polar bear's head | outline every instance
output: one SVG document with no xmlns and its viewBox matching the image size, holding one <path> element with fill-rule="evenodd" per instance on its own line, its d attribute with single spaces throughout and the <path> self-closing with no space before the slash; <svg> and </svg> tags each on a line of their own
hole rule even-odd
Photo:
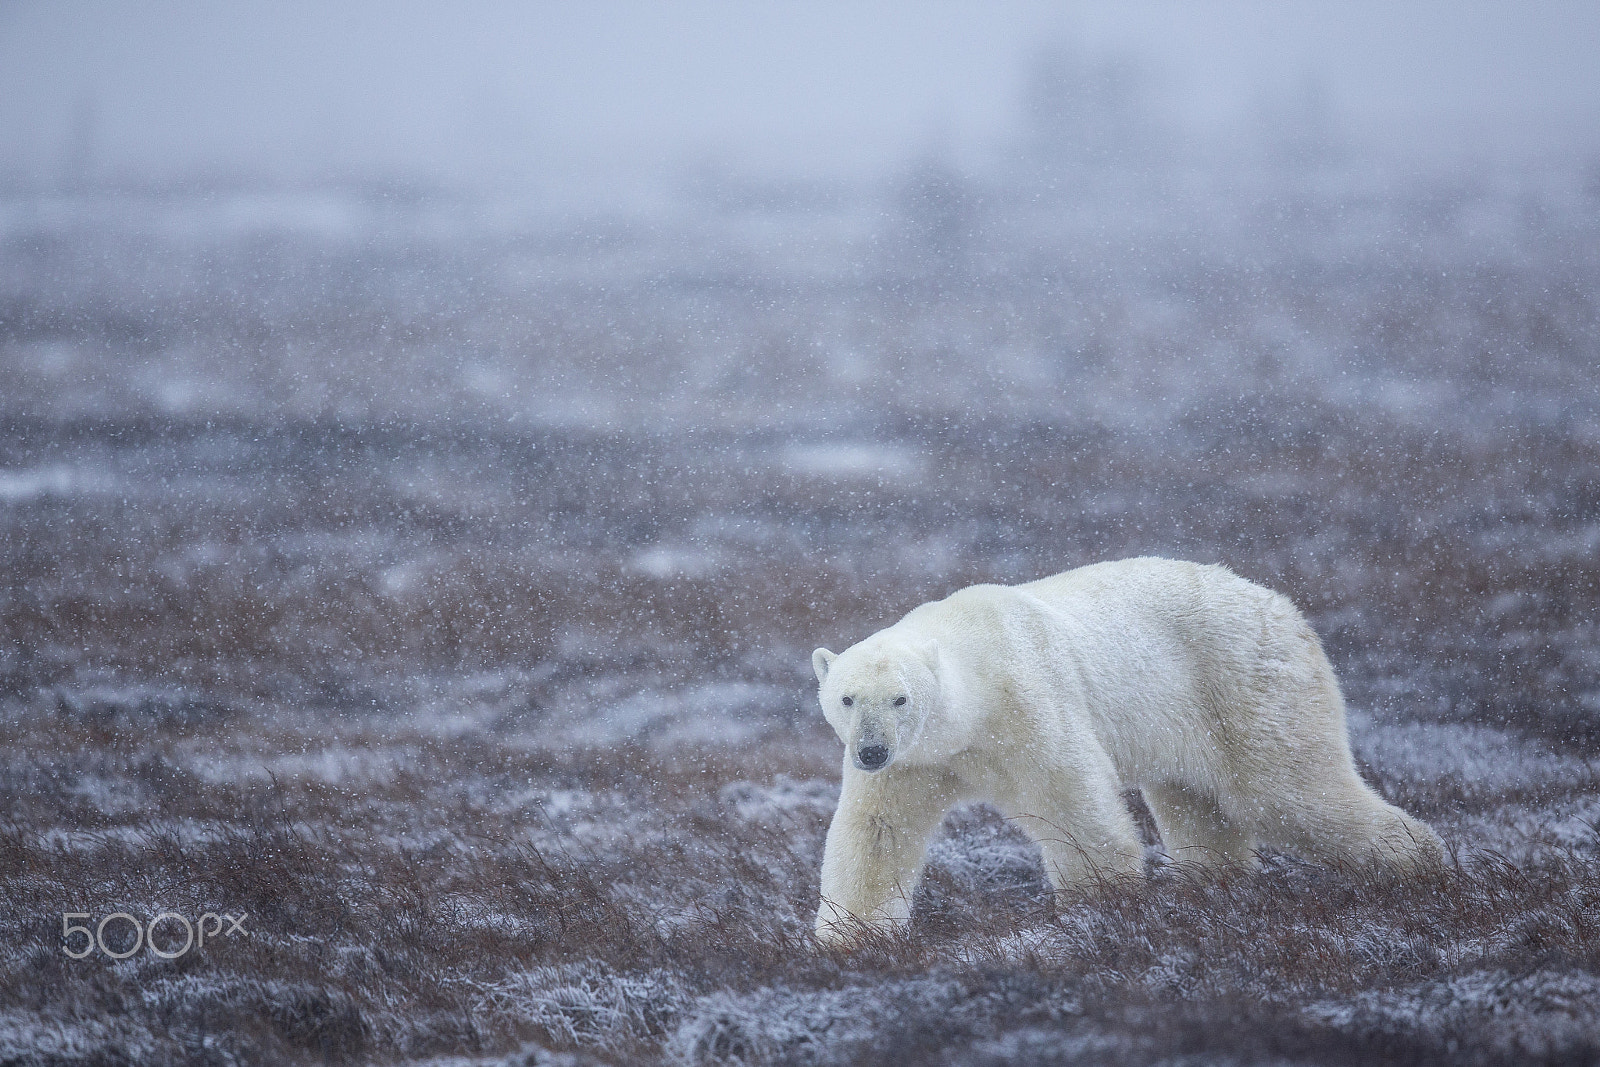
<svg viewBox="0 0 1600 1067">
<path fill-rule="evenodd" d="M 838 654 L 821 647 L 813 653 L 813 666 L 819 682 L 819 699 L 826 718 L 845 745 L 852 761 L 860 770 L 879 771 L 907 753 L 921 737 L 939 700 L 937 642 L 910 643 L 881 633 Z"/>
</svg>

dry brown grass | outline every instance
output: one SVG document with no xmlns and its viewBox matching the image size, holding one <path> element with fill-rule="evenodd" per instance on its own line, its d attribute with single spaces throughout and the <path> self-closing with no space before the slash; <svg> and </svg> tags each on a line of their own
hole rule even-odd
<svg viewBox="0 0 1600 1067">
<path fill-rule="evenodd" d="M 1171 224 L 1055 203 L 984 205 L 966 270 L 923 275 L 861 246 L 765 239 L 724 218 L 705 233 L 628 227 L 462 238 L 420 223 L 351 243 L 275 234 L 177 239 L 159 229 L 174 205 L 137 203 L 119 226 L 13 221 L 0 239 L 0 955 L 0 1064 L 395 1062 L 459 1055 L 508 1062 L 981 1063 L 1575 1063 L 1600 1061 L 1600 961 L 1596 941 L 1600 731 L 1600 454 L 1593 371 L 1600 273 L 1592 205 L 1551 201 L 1552 225 L 1495 191 L 1342 198 L 1284 182 Z M 1020 581 L 1088 562 L 1145 552 L 1221 563 L 1288 594 L 1309 613 L 1345 683 L 1364 771 L 1383 793 L 1436 824 L 1459 859 L 1436 879 L 1412 884 L 1273 857 L 1253 875 L 1200 879 L 1157 863 L 1147 883 L 1110 886 L 1056 908 L 1027 839 L 988 808 L 954 812 L 934 848 L 910 928 L 845 955 L 816 952 L 808 935 L 839 750 L 813 707 L 809 650 L 846 645 L 921 602 L 978 581 Z M 65 957 L 60 914 L 249 912 L 251 935 L 173 960 Z"/>
<path fill-rule="evenodd" d="M 335 786 L 313 775 L 206 779 L 181 766 L 191 738 L 169 736 L 99 747 L 83 732 L 61 747 L 76 760 L 27 753 L 50 772 L 8 811 L 0 851 L 12 953 L 0 1001 L 58 1022 L 115 1009 L 125 1041 L 147 1031 L 163 1059 L 205 1061 L 184 1042 L 224 1032 L 240 1055 L 334 1060 L 513 1050 L 529 1042 L 623 1061 L 708 1052 L 692 1042 L 713 1014 L 724 1040 L 760 1043 L 784 1005 L 760 1006 L 762 990 L 782 990 L 790 1000 L 881 988 L 899 1013 L 839 1055 L 918 1059 L 981 1052 L 997 1034 L 1096 1033 L 1139 1061 L 1193 1050 L 1252 1058 L 1269 1049 L 1322 1062 L 1444 1060 L 1446 1040 L 1490 1063 L 1497 1012 L 1538 1008 L 1481 1006 L 1480 1019 L 1437 1033 L 1424 1012 L 1391 1040 L 1322 1019 L 1307 1006 L 1348 1004 L 1389 989 L 1403 995 L 1482 974 L 1589 974 L 1600 960 L 1600 870 L 1591 851 L 1552 852 L 1516 863 L 1477 853 L 1421 883 L 1300 865 L 1280 856 L 1257 875 L 1212 878 L 1160 867 L 1148 884 L 1109 885 L 1058 908 L 1051 904 L 1035 857 L 1016 830 L 985 811 L 953 815 L 907 931 L 844 954 L 818 953 L 808 938 L 826 804 L 741 816 L 731 785 L 827 774 L 827 763 L 784 746 L 740 754 L 680 750 L 666 756 L 622 748 L 534 752 L 481 733 L 443 741 L 369 726 L 346 730 L 338 742 L 372 754 L 415 752 L 403 773 Z M 153 912 L 248 911 L 251 934 L 175 961 L 66 960 L 54 943 L 61 910 Z M 101 752 L 94 773 L 142 792 L 138 811 L 96 823 L 74 800 L 83 756 Z M 588 829 L 550 821 L 558 790 L 606 798 Z M 267 759 L 325 739 L 273 732 L 263 737 Z M 531 783 L 540 801 L 516 807 L 503 801 Z M 82 827 L 69 842 L 42 829 Z"/>
<path fill-rule="evenodd" d="M 1153 1061 L 1184 1055 L 1324 1062 L 1514 1062 L 1529 1047 L 1561 1063 L 1591 1056 L 1597 956 L 1595 840 L 1580 823 L 1600 813 L 1592 714 L 1581 696 L 1598 566 L 1574 545 L 1594 516 L 1595 447 L 1564 438 L 1453 448 L 1397 428 L 1311 417 L 1314 434 L 1267 433 L 1244 452 L 1196 441 L 1184 455 L 1106 449 L 1091 429 L 975 425 L 907 439 L 940 474 L 930 481 L 833 483 L 727 464 L 755 446 L 743 440 L 445 438 L 303 426 L 275 440 L 267 492 L 231 507 L 48 498 L 6 513 L 6 779 L 0 877 L 8 904 L 0 1002 L 42 1027 L 38 1045 L 109 1058 L 140 1047 L 162 1061 L 373 1060 L 544 1048 L 612 1061 Z M 913 926 L 846 955 L 818 954 L 808 937 L 837 746 L 811 708 L 805 654 L 814 643 L 842 644 L 946 589 L 1140 551 L 1221 560 L 1296 597 L 1319 623 L 1355 706 L 1373 714 L 1366 770 L 1388 796 L 1440 825 L 1462 859 L 1420 885 L 1302 866 L 1282 856 L 1253 876 L 1203 880 L 1169 869 L 1055 909 L 1027 839 L 985 808 L 953 814 L 920 892 Z M 56 929 L 66 912 L 248 911 L 253 936 L 172 961 L 64 958 Z M 1453 745 L 1396 763 L 1380 731 L 1426 722 L 1467 725 L 1480 745 L 1517 746 L 1533 777 L 1476 779 L 1451 770 Z M 243 428 L 131 427 L 132 451 L 235 449 Z M 454 504 L 407 505 L 407 455 L 455 456 Z M 639 556 L 659 544 L 710 554 L 705 570 L 658 575 Z M 582 731 L 628 713 L 645 717 L 602 743 Z M 318 475 L 326 449 L 369 458 Z M 591 460 L 575 480 L 560 473 L 580 453 Z M 1571 828 L 1521 839 L 1540 820 Z M 480 516 L 508 478 L 520 488 Z"/>
</svg>

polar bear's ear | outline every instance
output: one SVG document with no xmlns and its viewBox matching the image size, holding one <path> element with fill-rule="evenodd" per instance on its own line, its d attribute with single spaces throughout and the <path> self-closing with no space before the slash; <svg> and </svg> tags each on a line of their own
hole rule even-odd
<svg viewBox="0 0 1600 1067">
<path fill-rule="evenodd" d="M 836 654 L 824 648 L 819 648 L 814 651 L 812 658 L 813 667 L 819 683 L 825 681 L 829 669 L 833 661 L 837 658 Z"/>
<path fill-rule="evenodd" d="M 937 672 L 939 665 L 939 647 L 936 639 L 930 639 L 921 646 L 920 651 L 922 656 L 931 670 Z"/>
</svg>

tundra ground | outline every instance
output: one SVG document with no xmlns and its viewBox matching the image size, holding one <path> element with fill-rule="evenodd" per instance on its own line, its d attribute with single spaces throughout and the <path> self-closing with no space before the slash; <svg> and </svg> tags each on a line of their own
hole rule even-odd
<svg viewBox="0 0 1600 1067">
<path fill-rule="evenodd" d="M 1592 1063 L 1600 1059 L 1600 424 L 1592 215 L 1459 189 L 1443 202 L 1280 200 L 1272 239 L 1240 233 L 1143 236 L 1139 255 L 997 214 L 965 263 L 930 273 L 869 262 L 817 240 L 222 237 L 196 246 L 191 228 L 144 241 L 9 219 L 0 353 L 13 386 L 0 406 L 0 1063 Z M 1287 594 L 1308 613 L 1343 681 L 1362 770 L 1390 801 L 1429 821 L 1454 850 L 1454 862 L 1418 884 L 1299 863 L 1280 854 L 1254 874 L 1203 880 L 1166 865 L 1153 835 L 1149 878 L 1055 905 L 1034 850 L 1016 829 L 982 806 L 952 813 L 933 850 L 906 935 L 824 955 L 808 939 L 839 743 L 814 705 L 809 653 L 848 644 L 925 600 L 977 581 L 1017 581 L 1134 553 L 1219 562 Z M 63 915 L 247 915 L 178 958 L 112 958 L 62 935 Z M 131 947 L 132 928 L 117 919 L 102 939 L 112 954 Z M 181 929 L 162 926 L 157 947 L 175 952 Z"/>
</svg>

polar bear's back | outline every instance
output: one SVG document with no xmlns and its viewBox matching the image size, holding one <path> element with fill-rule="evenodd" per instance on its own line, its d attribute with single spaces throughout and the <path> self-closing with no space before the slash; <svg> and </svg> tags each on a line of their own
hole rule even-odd
<svg viewBox="0 0 1600 1067">
<path fill-rule="evenodd" d="M 1194 679 L 1201 687 L 1226 689 L 1269 681 L 1261 672 L 1272 673 L 1274 664 L 1289 662 L 1300 668 L 1327 669 L 1319 642 L 1296 607 L 1282 595 L 1240 577 L 1225 567 L 1152 557 L 1140 557 L 1086 566 L 1012 588 L 1039 600 L 1075 622 L 1085 636 L 1097 632 L 1166 649 L 1206 676 Z"/>
<path fill-rule="evenodd" d="M 1171 720 L 1163 725 L 1173 729 L 1210 723 L 1241 740 L 1233 755 L 1248 761 L 1254 742 L 1274 751 L 1273 759 L 1293 758 L 1281 747 L 1324 746 L 1336 741 L 1339 751 L 1347 751 L 1343 702 L 1335 678 L 1314 632 L 1288 598 L 1241 578 L 1226 568 L 1148 556 L 1087 566 L 1012 588 L 1039 600 L 1071 622 L 1077 643 L 1096 647 L 1087 660 L 1090 685 L 1097 688 L 1102 722 L 1115 735 L 1119 711 Z M 1123 669 L 1132 657 L 1140 661 L 1138 670 Z"/>
<path fill-rule="evenodd" d="M 1091 628 L 1104 627 L 1121 632 L 1133 631 L 1149 638 L 1172 637 L 1191 649 L 1228 662 L 1241 655 L 1252 664 L 1265 652 L 1260 643 L 1290 645 L 1314 636 L 1292 603 L 1282 595 L 1243 579 L 1223 566 L 1199 564 L 1156 557 L 1141 557 L 1090 565 L 1014 587 Z"/>
<path fill-rule="evenodd" d="M 1138 557 L 1087 565 L 1013 587 L 1053 604 L 1062 605 L 1108 599 L 1127 604 L 1157 597 L 1167 610 L 1198 598 L 1208 601 L 1248 598 L 1252 592 L 1270 596 L 1274 594 L 1239 577 L 1225 567 L 1157 557 Z"/>
<path fill-rule="evenodd" d="M 1144 773 L 1152 749 L 1144 739 L 1157 735 L 1181 739 L 1179 747 L 1200 752 L 1220 733 L 1239 739 L 1229 751 L 1248 762 L 1257 743 L 1284 756 L 1283 746 L 1346 744 L 1343 699 L 1317 637 L 1289 599 L 1220 567 L 1145 556 L 1091 565 L 1016 586 L 977 585 L 913 610 L 893 628 L 931 638 L 992 682 L 1001 674 L 1023 679 L 1034 692 L 1052 691 L 1087 711 L 1094 729 L 1127 774 Z"/>
</svg>

